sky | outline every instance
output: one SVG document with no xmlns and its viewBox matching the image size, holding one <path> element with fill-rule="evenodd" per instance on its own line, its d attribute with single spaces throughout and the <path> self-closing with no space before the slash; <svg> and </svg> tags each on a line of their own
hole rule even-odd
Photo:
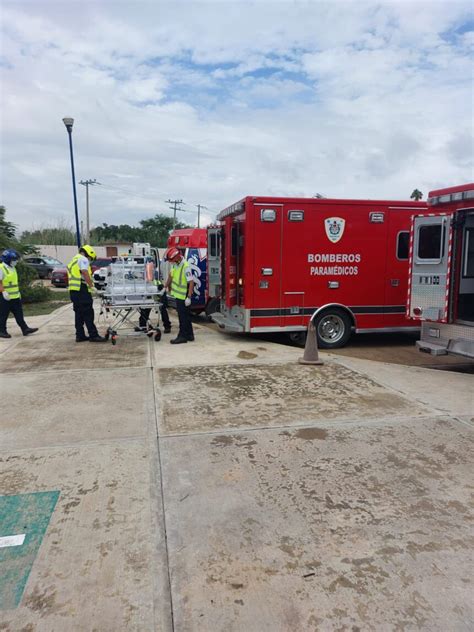
<svg viewBox="0 0 474 632">
<path fill-rule="evenodd" d="M 61 118 L 74 117 L 73 142 L 79 212 L 84 218 L 86 187 L 78 183 L 92 178 L 101 184 L 89 187 L 91 225 L 128 223 L 133 225 L 157 213 L 172 214 L 168 200 L 183 199 L 177 219 L 196 226 L 198 204 L 202 205 L 201 226 L 214 220 L 219 211 L 247 195 L 408 200 L 415 187 L 423 192 L 473 181 L 473 3 L 464 1 L 392 2 L 293 0 L 244 2 L 175 0 L 93 1 L 2 0 L 0 9 L 1 139 L 0 203 L 7 207 L 7 219 L 17 224 L 19 231 L 74 224 L 74 208 L 68 135 Z"/>
</svg>

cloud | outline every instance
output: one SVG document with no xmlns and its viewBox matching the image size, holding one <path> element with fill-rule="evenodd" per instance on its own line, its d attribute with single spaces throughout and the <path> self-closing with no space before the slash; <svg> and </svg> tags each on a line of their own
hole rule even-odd
<svg viewBox="0 0 474 632">
<path fill-rule="evenodd" d="M 328 196 L 408 198 L 415 185 L 423 190 L 472 180 L 472 104 L 470 3 L 466 2 L 203 2 L 70 2 L 66 3 L 4 1 L 2 18 L 2 94 L 1 139 L 3 150 L 0 202 L 7 206 L 9 219 L 26 229 L 44 218 L 71 217 L 73 211 L 67 134 L 61 120 L 66 114 L 75 118 L 73 137 L 77 180 L 95 178 L 104 186 L 90 188 L 92 222 L 135 222 L 156 212 L 170 212 L 165 199 L 182 198 L 194 212 L 181 217 L 195 222 L 198 202 L 210 208 L 207 218 L 246 194 L 313 195 L 320 190 Z M 85 191 L 78 187 L 79 203 L 84 210 Z"/>
</svg>

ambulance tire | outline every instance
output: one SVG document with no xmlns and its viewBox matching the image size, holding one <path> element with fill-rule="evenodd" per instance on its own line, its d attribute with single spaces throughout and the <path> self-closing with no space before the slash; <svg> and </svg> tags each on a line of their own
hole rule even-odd
<svg viewBox="0 0 474 632">
<path fill-rule="evenodd" d="M 306 342 L 306 331 L 299 331 L 295 332 L 288 333 L 288 337 L 291 342 L 296 346 L 300 347 L 304 347 Z"/>
<path fill-rule="evenodd" d="M 220 312 L 220 298 L 212 297 L 208 302 L 205 309 L 206 315 L 209 322 L 213 321 L 211 320 L 211 314 L 218 312 Z"/>
<path fill-rule="evenodd" d="M 351 320 L 348 314 L 342 309 L 336 307 L 330 308 L 317 315 L 314 322 L 316 328 L 318 348 L 325 349 L 334 349 L 344 347 L 350 339 L 351 333 Z"/>
</svg>

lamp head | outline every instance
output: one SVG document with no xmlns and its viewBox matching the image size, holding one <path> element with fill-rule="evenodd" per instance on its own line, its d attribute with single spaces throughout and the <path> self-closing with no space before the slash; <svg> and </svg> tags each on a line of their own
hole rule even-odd
<svg viewBox="0 0 474 632">
<path fill-rule="evenodd" d="M 71 131 L 73 126 L 74 120 L 73 118 L 69 117 L 64 117 L 62 120 L 69 132 L 70 131 Z"/>
</svg>

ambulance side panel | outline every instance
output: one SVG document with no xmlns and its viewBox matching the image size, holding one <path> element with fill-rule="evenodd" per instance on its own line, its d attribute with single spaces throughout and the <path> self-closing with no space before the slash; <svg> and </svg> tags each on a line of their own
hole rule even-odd
<svg viewBox="0 0 474 632">
<path fill-rule="evenodd" d="M 304 329 L 315 310 L 327 304 L 343 304 L 353 312 L 358 328 L 380 328 L 384 326 L 386 249 L 388 229 L 388 212 L 384 206 L 352 203 L 321 203 L 285 201 L 283 205 L 259 205 L 254 217 L 257 246 L 255 256 L 256 281 L 251 313 L 251 327 L 281 327 L 294 330 L 297 326 Z M 262 221 L 261 209 L 275 212 L 275 221 Z M 328 238 L 334 219 L 340 228 L 340 235 Z M 384 222 L 372 223 L 373 212 L 382 215 Z M 404 318 L 404 301 L 400 301 L 400 310 Z"/>
</svg>

